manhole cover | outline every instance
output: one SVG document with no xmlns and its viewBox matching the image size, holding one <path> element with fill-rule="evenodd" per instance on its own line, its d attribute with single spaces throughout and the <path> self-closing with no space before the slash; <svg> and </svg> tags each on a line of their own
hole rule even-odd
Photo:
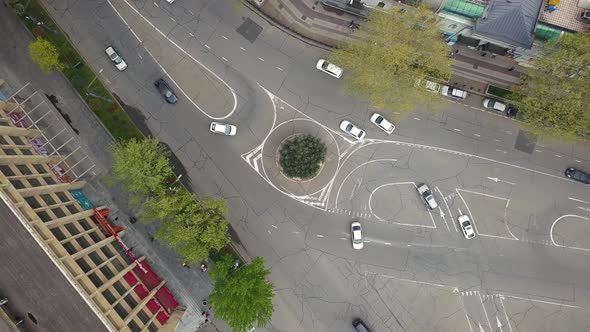
<svg viewBox="0 0 590 332">
<path fill-rule="evenodd" d="M 249 18 L 248 18 L 238 27 L 236 31 L 240 34 L 247 40 L 252 43 L 254 42 L 262 31 L 262 27 L 261 26 L 257 24 Z"/>
<path fill-rule="evenodd" d="M 527 131 L 521 130 L 519 130 L 515 145 L 515 149 L 530 154 L 533 152 L 538 138 L 535 134 Z"/>
</svg>

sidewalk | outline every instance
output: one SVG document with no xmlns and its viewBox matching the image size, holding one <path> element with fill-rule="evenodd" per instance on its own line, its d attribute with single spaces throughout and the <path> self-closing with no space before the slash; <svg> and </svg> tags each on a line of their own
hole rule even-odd
<svg viewBox="0 0 590 332">
<path fill-rule="evenodd" d="M 341 45 L 355 38 L 348 27 L 351 20 L 362 25 L 364 23 L 363 19 L 322 5 L 318 0 L 249 0 L 256 4 L 257 8 L 276 22 L 304 37 L 333 47 Z M 460 77 L 479 82 L 483 85 L 492 84 L 500 87 L 507 88 L 520 82 L 521 75 L 526 72 L 526 68 L 520 66 L 512 59 L 500 56 L 493 57 L 489 54 L 482 56 L 482 52 L 470 49 L 463 45 L 455 44 L 451 50 L 455 51 L 459 49 L 459 53 L 453 56 L 454 60 L 452 67 L 454 77 Z M 508 70 L 514 66 L 514 70 Z"/>
</svg>

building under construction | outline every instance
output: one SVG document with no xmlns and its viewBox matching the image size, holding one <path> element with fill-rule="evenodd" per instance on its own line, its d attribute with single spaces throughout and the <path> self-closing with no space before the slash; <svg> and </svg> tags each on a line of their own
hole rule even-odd
<svg viewBox="0 0 590 332">
<path fill-rule="evenodd" d="M 160 278 L 154 273 L 144 257 L 136 257 L 122 240 L 126 230 L 109 222 L 107 207 L 94 205 L 83 195 L 84 175 L 92 166 L 83 171 L 75 171 L 76 159 L 62 153 L 54 144 L 60 140 L 46 133 L 47 119 L 56 113 L 44 95 L 20 91 L 13 96 L 0 101 L 0 220 L 2 227 L 0 234 L 0 272 L 0 317 L 0 330 L 27 331 L 173 331 L 184 311 Z"/>
</svg>

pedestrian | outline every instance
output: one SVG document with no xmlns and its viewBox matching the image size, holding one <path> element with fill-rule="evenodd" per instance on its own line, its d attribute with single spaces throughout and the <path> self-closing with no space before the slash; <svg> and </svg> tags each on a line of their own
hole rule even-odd
<svg viewBox="0 0 590 332">
<path fill-rule="evenodd" d="M 485 57 L 487 54 L 484 52 L 483 51 L 480 55 L 483 57 Z"/>
<path fill-rule="evenodd" d="M 186 268 L 187 266 L 188 268 L 188 264 L 184 261 L 182 261 L 182 266 Z"/>
<path fill-rule="evenodd" d="M 206 272 L 207 271 L 207 267 L 205 263 L 202 263 L 201 266 L 201 270 L 202 272 Z"/>
<path fill-rule="evenodd" d="M 355 26 L 354 20 L 352 20 L 349 24 L 349 28 L 353 29 Z"/>
<path fill-rule="evenodd" d="M 515 67 L 511 67 L 507 70 L 510 71 L 514 71 L 515 69 Z"/>
<path fill-rule="evenodd" d="M 114 221 L 118 221 L 118 217 L 119 216 L 115 217 Z"/>
<path fill-rule="evenodd" d="M 208 304 L 207 300 L 205 298 L 202 302 L 202 305 L 206 307 Z"/>
</svg>

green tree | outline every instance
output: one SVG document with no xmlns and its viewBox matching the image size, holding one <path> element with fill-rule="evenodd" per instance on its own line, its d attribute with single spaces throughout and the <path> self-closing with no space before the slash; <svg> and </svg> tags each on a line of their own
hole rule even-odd
<svg viewBox="0 0 590 332">
<path fill-rule="evenodd" d="M 279 162 L 285 175 L 289 177 L 295 177 L 304 179 L 312 177 L 317 174 L 323 161 L 324 161 L 327 149 L 320 139 L 309 135 L 305 135 L 303 136 L 298 136 L 284 144 L 280 151 L 280 157 Z"/>
<path fill-rule="evenodd" d="M 428 9 L 420 7 L 400 8 L 387 11 L 375 10 L 370 13 L 367 23 L 357 33 L 356 39 L 333 52 L 330 57 L 330 61 L 343 68 L 349 74 L 344 77 L 344 89 L 351 94 L 367 98 L 372 106 L 378 109 L 388 109 L 403 112 L 412 111 L 418 103 L 434 106 L 441 97 L 417 86 L 417 80 L 431 78 L 446 79 L 450 78 L 450 65 L 449 50 L 438 26 L 439 19 Z"/>
<path fill-rule="evenodd" d="M 254 326 L 262 328 L 272 319 L 273 307 L 272 301 L 273 295 L 273 285 L 265 279 L 271 273 L 264 266 L 264 260 L 260 257 L 256 257 L 250 264 L 242 266 L 233 271 L 233 256 L 223 255 L 210 270 L 210 275 L 214 282 L 214 291 L 209 297 L 209 301 L 213 306 L 217 317 L 227 322 L 233 331 L 242 332 L 247 331 Z"/>
<path fill-rule="evenodd" d="M 131 194 L 134 200 L 151 194 L 163 192 L 167 189 L 166 184 L 169 179 L 175 177 L 169 164 L 169 152 L 154 138 L 149 139 L 133 139 L 121 142 L 117 142 L 111 145 L 111 150 L 113 154 L 113 162 L 111 175 L 107 180 L 109 184 L 121 184 L 125 190 Z"/>
<path fill-rule="evenodd" d="M 590 45 L 590 33 L 565 34 L 561 39 L 545 44 L 542 50 L 542 55 L 534 61 L 534 68 L 530 68 L 521 85 L 515 88 L 515 97 L 519 102 L 519 114 L 522 120 L 534 130 L 560 136 L 569 137 L 581 136 L 590 137 L 590 104 L 587 100 L 590 96 Z"/>
<path fill-rule="evenodd" d="M 54 67 L 59 70 L 61 70 L 62 66 L 59 61 L 59 53 L 55 46 L 48 41 L 38 36 L 37 39 L 29 44 L 29 50 L 31 59 L 34 63 L 38 64 L 42 71 L 46 73 L 51 73 L 52 68 Z"/>
<path fill-rule="evenodd" d="M 147 216 L 149 220 L 157 219 L 162 220 L 162 225 L 156 233 L 155 238 L 166 243 L 170 247 L 188 264 L 197 263 L 208 258 L 210 250 L 220 250 L 230 242 L 228 223 L 226 219 L 226 206 L 224 200 L 212 199 L 204 199 L 199 201 L 187 190 L 182 189 L 178 192 L 170 195 L 163 193 L 147 201 L 143 206 L 144 210 L 143 215 Z"/>
</svg>

